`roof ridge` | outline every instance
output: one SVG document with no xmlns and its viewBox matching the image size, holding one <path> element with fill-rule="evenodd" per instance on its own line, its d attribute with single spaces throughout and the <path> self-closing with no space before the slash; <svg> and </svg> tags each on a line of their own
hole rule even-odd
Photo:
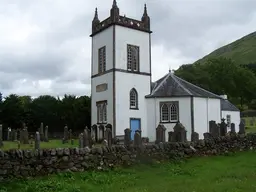
<svg viewBox="0 0 256 192">
<path fill-rule="evenodd" d="M 167 74 L 166 75 L 166 76 L 158 85 L 152 92 L 151 95 L 153 95 L 159 88 L 163 83 L 164 82 L 165 82 L 170 75 L 170 73 L 169 73 Z"/>
<path fill-rule="evenodd" d="M 178 79 L 177 81 L 177 76 L 176 76 L 173 74 L 171 74 L 171 75 L 176 83 L 186 91 L 189 95 L 194 95 L 180 83 Z"/>
<path fill-rule="evenodd" d="M 187 81 L 175 75 L 175 77 L 182 81 L 187 83 L 195 87 L 208 93 L 212 94 L 221 99 L 224 99 L 222 97 L 205 89 L 202 88 Z"/>
</svg>

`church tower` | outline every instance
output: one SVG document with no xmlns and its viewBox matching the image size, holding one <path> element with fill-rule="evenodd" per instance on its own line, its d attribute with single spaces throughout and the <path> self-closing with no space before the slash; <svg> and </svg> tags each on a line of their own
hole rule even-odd
<svg viewBox="0 0 256 192">
<path fill-rule="evenodd" d="M 133 135 L 136 130 L 142 130 L 142 135 L 146 135 L 147 121 L 147 108 L 145 96 L 150 94 L 151 84 L 151 40 L 150 19 L 148 15 L 146 4 L 144 7 L 144 12 L 140 21 L 125 16 L 121 16 L 119 10 L 116 0 L 114 0 L 110 12 L 110 16 L 104 20 L 100 21 L 97 8 L 95 10 L 95 14 L 92 23 L 92 36 L 91 87 L 91 122 L 95 130 L 94 131 L 98 139 L 102 138 L 104 133 L 103 129 L 108 123 L 112 130 L 113 136 L 117 136 L 124 135 L 125 128 L 131 128 Z"/>
</svg>

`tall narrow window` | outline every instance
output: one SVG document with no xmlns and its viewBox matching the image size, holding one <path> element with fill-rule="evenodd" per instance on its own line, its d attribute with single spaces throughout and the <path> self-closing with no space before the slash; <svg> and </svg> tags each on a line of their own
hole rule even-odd
<svg viewBox="0 0 256 192">
<path fill-rule="evenodd" d="M 104 46 L 105 47 L 101 47 L 98 51 L 98 72 L 101 73 L 105 71 L 106 71 L 106 47 Z"/>
<path fill-rule="evenodd" d="M 227 127 L 229 127 L 230 129 L 231 125 L 231 115 L 227 115 L 226 118 L 227 123 Z"/>
<path fill-rule="evenodd" d="M 97 110 L 97 122 L 100 123 L 106 123 L 107 121 L 107 101 L 98 101 L 100 102 L 96 102 Z"/>
<path fill-rule="evenodd" d="M 170 121 L 177 121 L 178 119 L 178 107 L 176 103 L 171 103 L 170 108 Z"/>
<path fill-rule="evenodd" d="M 130 94 L 130 109 L 138 109 L 138 94 L 136 90 L 137 89 L 132 88 L 134 89 L 131 89 Z"/>
<path fill-rule="evenodd" d="M 128 43 L 127 48 L 127 67 L 128 71 L 132 71 L 136 72 L 139 71 L 139 48 L 138 46 L 130 45 Z"/>
<path fill-rule="evenodd" d="M 169 110 L 168 105 L 164 104 L 162 104 L 161 109 L 161 115 L 160 113 L 161 118 L 161 122 L 168 122 L 169 120 Z"/>
</svg>

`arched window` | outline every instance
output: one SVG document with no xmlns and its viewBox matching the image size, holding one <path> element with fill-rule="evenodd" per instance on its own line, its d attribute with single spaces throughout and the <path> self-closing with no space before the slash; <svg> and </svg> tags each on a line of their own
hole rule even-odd
<svg viewBox="0 0 256 192">
<path fill-rule="evenodd" d="M 175 103 L 174 103 L 170 105 L 170 120 L 173 121 L 177 121 L 178 119 L 178 108 L 177 107 L 179 106 L 175 105 Z"/>
<path fill-rule="evenodd" d="M 169 109 L 167 105 L 166 104 L 162 104 L 161 107 L 161 122 L 168 122 L 169 120 Z"/>
<path fill-rule="evenodd" d="M 130 109 L 138 109 L 138 94 L 136 90 L 137 89 L 132 88 L 134 89 L 131 89 L 130 94 Z"/>
</svg>

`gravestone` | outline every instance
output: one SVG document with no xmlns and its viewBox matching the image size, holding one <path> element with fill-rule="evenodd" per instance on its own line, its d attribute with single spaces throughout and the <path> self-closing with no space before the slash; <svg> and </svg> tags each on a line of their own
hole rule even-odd
<svg viewBox="0 0 256 192">
<path fill-rule="evenodd" d="M 74 145 L 74 139 L 71 139 L 71 145 Z"/>
<path fill-rule="evenodd" d="M 98 137 L 98 139 L 96 135 L 96 140 L 99 139 L 100 140 L 104 139 L 104 135 L 105 129 L 104 125 L 100 124 L 102 125 L 99 125 L 99 133 L 100 133 Z M 96 124 L 96 126 L 97 126 L 97 125 Z"/>
<path fill-rule="evenodd" d="M 18 139 L 18 135 L 17 130 L 13 130 L 12 133 L 12 139 L 13 141 L 17 141 Z"/>
<path fill-rule="evenodd" d="M 10 135 L 12 135 L 12 131 L 10 127 L 8 127 L 7 132 L 7 141 L 11 141 L 12 140 L 12 136 Z"/>
<path fill-rule="evenodd" d="M 98 140 L 98 127 L 95 123 L 91 128 L 92 128 L 92 139 L 95 140 L 96 143 Z M 104 128 L 103 124 L 102 126 L 101 124 L 100 126 Z M 101 139 L 103 139 L 102 137 Z"/>
<path fill-rule="evenodd" d="M 174 142 L 174 138 L 173 137 L 174 133 L 175 132 L 172 131 L 168 132 L 168 142 Z"/>
<path fill-rule="evenodd" d="M 137 147 L 141 147 L 142 143 L 142 141 L 141 136 L 139 131 L 135 131 L 134 138 L 134 146 Z"/>
<path fill-rule="evenodd" d="M 191 137 L 191 141 L 195 142 L 199 140 L 199 134 L 196 132 L 192 132 Z"/>
<path fill-rule="evenodd" d="M 105 139 L 107 142 L 109 147 L 113 146 L 112 145 L 112 130 L 110 128 L 106 128 L 105 135 Z"/>
<path fill-rule="evenodd" d="M 67 124 L 64 128 L 64 135 L 63 139 L 64 143 L 68 143 L 68 138 L 69 134 L 68 127 Z"/>
<path fill-rule="evenodd" d="M 23 142 L 21 143 L 25 144 L 29 144 L 29 138 L 28 129 L 26 126 L 23 130 Z"/>
<path fill-rule="evenodd" d="M 219 137 L 220 135 L 220 127 L 215 123 L 217 122 L 212 120 L 210 121 L 209 122 L 209 133 L 214 137 Z"/>
<path fill-rule="evenodd" d="M 35 149 L 38 149 L 36 150 L 40 149 L 40 141 L 41 143 L 40 137 L 40 133 L 38 132 L 36 132 L 35 137 Z"/>
<path fill-rule="evenodd" d="M 161 142 L 165 142 L 166 141 L 165 136 L 166 129 L 164 125 L 159 124 L 157 128 L 156 129 L 156 142 L 154 143 L 159 144 Z"/>
<path fill-rule="evenodd" d="M 70 129 L 69 132 L 69 138 L 71 141 L 72 137 L 72 129 Z"/>
<path fill-rule="evenodd" d="M 44 141 L 44 126 L 43 122 L 41 122 L 39 130 L 40 137 L 41 141 Z"/>
<path fill-rule="evenodd" d="M 239 134 L 245 134 L 245 125 L 243 121 L 240 121 L 239 128 Z"/>
<path fill-rule="evenodd" d="M 220 128 L 220 136 L 226 136 L 227 132 L 227 124 L 225 123 L 225 119 L 223 118 L 221 119 Z"/>
<path fill-rule="evenodd" d="M 213 139 L 214 138 L 211 133 L 207 132 L 203 134 L 205 140 L 206 139 Z"/>
<path fill-rule="evenodd" d="M 186 134 L 187 132 L 184 126 L 179 122 L 177 122 L 173 129 L 174 129 L 173 136 L 174 141 L 177 142 L 185 142 L 187 139 Z"/>
<path fill-rule="evenodd" d="M 89 147 L 90 145 L 90 140 L 89 142 L 90 137 L 89 139 L 90 135 L 91 134 L 89 134 L 87 129 L 84 129 L 83 136 L 83 147 Z"/>
<path fill-rule="evenodd" d="M 231 129 L 230 133 L 232 134 L 236 134 L 235 125 L 234 123 L 231 123 Z"/>
<path fill-rule="evenodd" d="M 0 147 L 3 147 L 3 127 L 1 123 L 0 126 Z"/>
<path fill-rule="evenodd" d="M 79 133 L 79 148 L 83 148 L 84 146 L 83 139 L 84 141 L 83 134 L 82 132 L 80 135 Z"/>
<path fill-rule="evenodd" d="M 124 144 L 125 146 L 129 146 L 131 143 L 131 129 L 127 128 L 124 130 Z"/>
<path fill-rule="evenodd" d="M 49 142 L 48 135 L 48 126 L 45 126 L 44 135 L 44 140 L 45 142 Z"/>
<path fill-rule="evenodd" d="M 93 144 L 92 133 L 91 135 L 91 131 L 86 125 L 85 129 L 86 129 L 88 133 L 88 137 L 89 147 L 91 148 Z"/>
</svg>

